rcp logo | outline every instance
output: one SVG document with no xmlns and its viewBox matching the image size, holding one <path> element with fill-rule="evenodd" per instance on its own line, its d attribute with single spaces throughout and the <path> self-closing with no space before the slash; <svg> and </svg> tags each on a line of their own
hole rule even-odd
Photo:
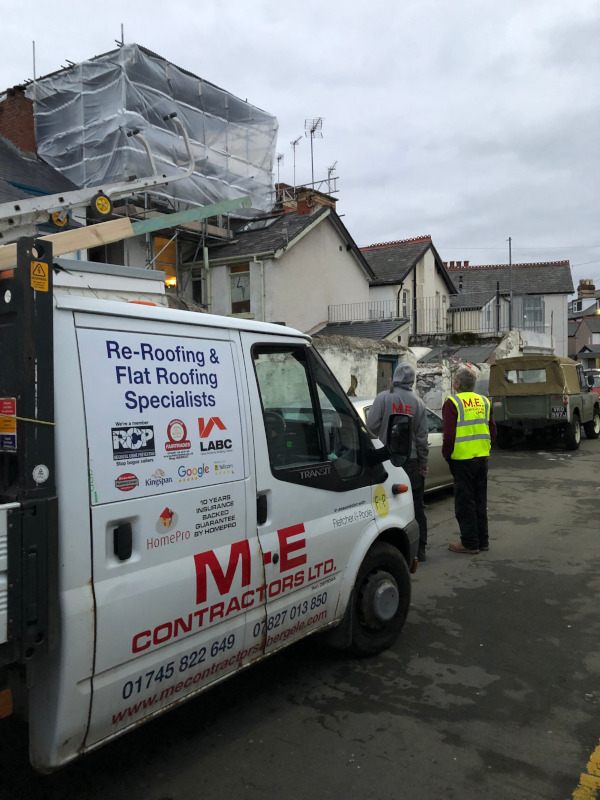
<svg viewBox="0 0 600 800">
<path fill-rule="evenodd" d="M 154 433 L 153 426 L 134 426 L 130 427 L 111 428 L 112 438 L 113 460 L 134 459 L 146 457 L 153 457 L 155 453 Z"/>
<path fill-rule="evenodd" d="M 215 427 L 220 431 L 228 430 L 219 417 L 210 417 L 206 423 L 204 418 L 198 418 L 199 435 L 201 440 L 208 438 Z M 202 452 L 232 450 L 232 440 L 228 438 L 226 439 L 217 439 L 206 442 L 200 441 L 200 448 Z"/>
</svg>

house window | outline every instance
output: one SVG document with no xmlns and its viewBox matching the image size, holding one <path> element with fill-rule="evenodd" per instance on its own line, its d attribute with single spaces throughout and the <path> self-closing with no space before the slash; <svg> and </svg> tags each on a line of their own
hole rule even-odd
<svg viewBox="0 0 600 800">
<path fill-rule="evenodd" d="M 404 319 L 408 319 L 410 317 L 409 310 L 409 293 L 406 289 L 402 293 L 402 310 L 401 314 Z"/>
<path fill-rule="evenodd" d="M 533 330 L 540 332 L 544 332 L 544 303 L 542 298 L 526 295 L 523 299 L 523 328 L 527 330 Z"/>
<path fill-rule="evenodd" d="M 125 253 L 124 240 L 88 249 L 88 260 L 95 263 L 102 263 L 120 265 L 125 265 L 124 257 Z"/>
<path fill-rule="evenodd" d="M 235 314 L 250 313 L 250 279 L 249 264 L 242 265 L 234 266 L 229 267 L 230 277 L 231 305 L 231 313 Z"/>
<path fill-rule="evenodd" d="M 176 252 L 175 238 L 169 239 L 155 235 L 154 240 L 154 269 L 165 272 L 165 285 L 166 289 L 176 293 L 177 285 Z"/>
</svg>

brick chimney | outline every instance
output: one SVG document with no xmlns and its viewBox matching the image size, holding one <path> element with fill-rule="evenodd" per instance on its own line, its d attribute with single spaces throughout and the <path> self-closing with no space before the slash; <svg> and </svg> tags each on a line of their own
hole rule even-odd
<svg viewBox="0 0 600 800">
<path fill-rule="evenodd" d="M 587 298 L 595 298 L 595 287 L 594 283 L 592 279 L 580 279 L 578 287 L 577 292 L 578 299 Z"/>
<path fill-rule="evenodd" d="M 33 109 L 33 102 L 25 96 L 24 88 L 18 86 L 7 90 L 5 99 L 0 104 L 0 135 L 9 140 L 24 153 L 36 154 L 36 146 Z"/>
<path fill-rule="evenodd" d="M 312 214 L 319 210 L 324 206 L 328 206 L 335 209 L 337 200 L 329 195 L 323 193 L 316 190 L 304 187 L 297 187 L 295 191 L 297 203 L 297 213 L 300 215 Z"/>
</svg>

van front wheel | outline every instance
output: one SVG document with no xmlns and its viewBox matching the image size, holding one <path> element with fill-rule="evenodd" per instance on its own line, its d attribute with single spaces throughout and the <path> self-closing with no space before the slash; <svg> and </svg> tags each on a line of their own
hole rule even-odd
<svg viewBox="0 0 600 800">
<path fill-rule="evenodd" d="M 403 627 L 409 609 L 411 588 L 409 571 L 406 562 L 398 550 L 388 543 L 378 542 L 371 547 L 359 569 L 354 589 L 352 603 L 352 627 L 351 650 L 358 655 L 365 656 L 378 654 L 392 645 Z"/>
</svg>

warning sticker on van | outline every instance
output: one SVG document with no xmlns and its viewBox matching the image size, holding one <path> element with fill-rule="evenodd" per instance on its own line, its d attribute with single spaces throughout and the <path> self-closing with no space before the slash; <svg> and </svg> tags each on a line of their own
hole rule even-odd
<svg viewBox="0 0 600 800">
<path fill-rule="evenodd" d="M 92 502 L 100 504 L 121 499 L 123 491 L 139 497 L 211 485 L 244 478 L 245 464 L 237 383 L 231 342 L 207 339 L 82 328 L 77 332 L 86 411 L 89 460 L 94 479 Z M 137 477 L 135 486 L 127 483 L 128 474 Z"/>
</svg>

